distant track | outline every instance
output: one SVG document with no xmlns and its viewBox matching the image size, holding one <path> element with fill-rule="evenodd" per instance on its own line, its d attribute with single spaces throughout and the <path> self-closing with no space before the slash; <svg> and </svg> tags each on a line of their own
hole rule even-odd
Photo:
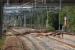
<svg viewBox="0 0 75 50">
<path fill-rule="evenodd" d="M 25 36 L 32 41 L 38 49 L 39 50 L 52 50 L 52 48 L 51 48 L 45 43 L 40 40 L 39 40 L 34 37 L 30 36 Z"/>
<path fill-rule="evenodd" d="M 48 37 L 59 42 L 66 45 L 71 47 L 74 48 L 75 48 L 75 46 L 71 44 L 69 44 L 65 42 L 64 42 L 60 40 L 62 39 L 58 40 L 54 38 Z"/>
</svg>

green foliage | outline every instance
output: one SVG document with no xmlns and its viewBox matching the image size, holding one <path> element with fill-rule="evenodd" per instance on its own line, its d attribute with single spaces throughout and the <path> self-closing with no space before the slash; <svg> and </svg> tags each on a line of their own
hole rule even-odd
<svg viewBox="0 0 75 50">
<path fill-rule="evenodd" d="M 48 30 L 49 31 L 55 31 L 54 27 L 53 27 L 49 25 Z"/>
<path fill-rule="evenodd" d="M 48 31 L 54 31 L 55 29 L 53 27 L 53 21 L 52 16 L 53 18 L 53 13 L 49 12 L 48 15 Z"/>
<path fill-rule="evenodd" d="M 64 6 L 61 11 L 60 14 L 61 19 L 61 23 L 65 24 L 64 23 L 64 16 L 67 16 L 68 20 L 68 24 L 66 24 L 70 26 L 67 28 L 71 29 L 69 30 L 75 32 L 75 6 Z"/>
<path fill-rule="evenodd" d="M 54 30 L 58 30 L 59 24 L 59 13 L 50 12 L 49 15 L 48 19 L 48 23 L 51 27 L 52 25 L 52 27 Z"/>
<path fill-rule="evenodd" d="M 1 37 L 3 38 L 0 38 L 0 47 L 1 49 L 4 43 L 5 37 Z"/>
</svg>

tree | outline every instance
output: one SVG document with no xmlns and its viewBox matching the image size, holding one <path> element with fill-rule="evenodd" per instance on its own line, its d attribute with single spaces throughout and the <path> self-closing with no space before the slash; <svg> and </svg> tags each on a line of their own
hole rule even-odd
<svg viewBox="0 0 75 50">
<path fill-rule="evenodd" d="M 64 6 L 61 11 L 60 13 L 61 19 L 61 23 L 65 24 L 64 23 L 64 16 L 67 16 L 68 20 L 68 25 L 67 23 L 68 27 L 68 31 L 69 30 L 73 32 L 75 32 L 75 6 Z"/>
</svg>

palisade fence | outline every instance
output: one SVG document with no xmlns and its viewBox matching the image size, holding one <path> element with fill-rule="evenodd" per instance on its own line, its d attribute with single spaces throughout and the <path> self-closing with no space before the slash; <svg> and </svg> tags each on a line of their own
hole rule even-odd
<svg viewBox="0 0 75 50">
<path fill-rule="evenodd" d="M 59 5 L 54 5 L 50 6 L 52 5 L 47 5 L 46 2 L 42 3 L 35 2 L 35 3 L 24 4 L 18 5 L 17 4 L 11 5 L 12 4 L 6 5 L 5 3 L 4 7 L 4 11 L 3 9 L 4 14 L 3 19 L 3 26 L 5 29 L 9 26 L 18 27 L 33 28 L 38 29 L 49 29 L 47 30 L 52 31 L 59 30 L 59 25 L 60 27 L 60 29 L 65 31 L 65 30 L 69 32 L 75 32 L 75 6 L 63 6 L 60 12 L 59 11 L 60 7 L 59 9 Z M 68 25 L 64 26 L 64 19 L 65 15 L 67 18 L 67 23 L 66 24 Z M 60 16 L 60 19 L 59 18 Z M 60 21 L 60 24 L 59 22 Z"/>
<path fill-rule="evenodd" d="M 50 18 L 50 14 L 52 12 L 52 13 L 58 13 L 58 7 L 57 7 L 57 10 L 55 10 L 55 8 L 57 6 L 51 7 L 51 6 L 47 6 L 46 4 L 43 3 L 43 4 L 40 5 L 36 3 L 31 3 L 31 5 L 28 4 L 28 5 L 24 5 L 24 4 L 23 5 L 4 5 L 4 11 L 3 12 L 4 12 L 3 22 L 4 24 L 3 25 L 4 27 L 8 27 L 8 26 L 14 26 L 14 27 L 27 27 L 27 28 L 46 29 L 46 28 L 49 28 L 50 29 L 51 28 L 51 30 L 54 30 L 54 28 L 53 29 L 52 22 L 51 21 L 52 19 L 51 18 L 53 17 Z M 50 18 L 50 19 L 49 18 Z M 51 20 L 50 19 L 51 19 Z M 50 23 L 50 24 L 49 24 Z M 49 27 L 50 27 L 50 28 Z"/>
</svg>

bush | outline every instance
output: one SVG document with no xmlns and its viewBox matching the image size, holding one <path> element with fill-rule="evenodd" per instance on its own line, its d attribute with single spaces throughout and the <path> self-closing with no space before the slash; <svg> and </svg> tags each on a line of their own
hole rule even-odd
<svg viewBox="0 0 75 50">
<path fill-rule="evenodd" d="M 49 33 L 51 31 L 55 31 L 55 29 L 51 26 L 49 26 L 48 29 Z"/>
</svg>

